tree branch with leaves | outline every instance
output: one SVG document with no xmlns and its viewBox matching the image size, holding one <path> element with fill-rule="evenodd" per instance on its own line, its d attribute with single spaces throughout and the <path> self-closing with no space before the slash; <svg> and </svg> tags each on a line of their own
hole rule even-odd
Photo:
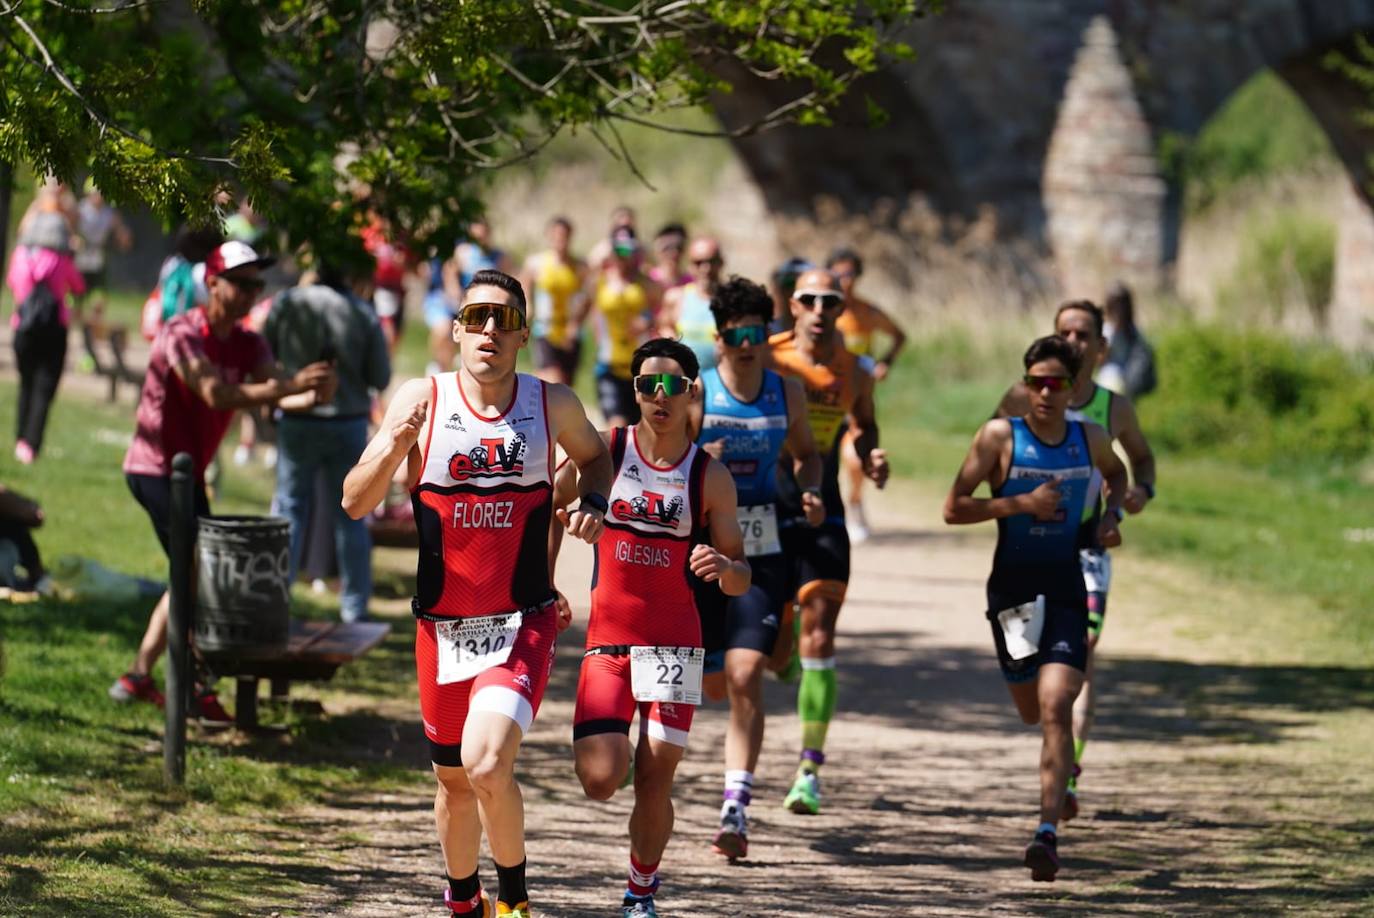
<svg viewBox="0 0 1374 918">
<path fill-rule="evenodd" d="M 673 109 L 707 106 L 713 96 L 733 91 L 732 72 L 787 86 L 789 98 L 753 121 L 717 136 L 740 137 L 784 123 L 825 124 L 855 81 L 911 51 L 897 37 L 913 18 L 934 11 L 939 0 L 875 0 L 862 4 L 829 0 L 605 0 L 281 0 L 134 0 L 85 5 L 72 0 L 0 0 L 0 159 L 70 180 L 88 171 L 113 202 L 146 204 L 168 221 L 214 217 L 223 190 L 248 198 L 296 243 L 356 249 L 352 231 L 374 212 L 419 241 L 438 233 L 449 239 L 478 212 L 484 174 L 535 154 L 561 131 L 586 127 L 616 158 L 629 158 L 616 127 L 628 123 L 682 131 L 658 120 Z"/>
</svg>

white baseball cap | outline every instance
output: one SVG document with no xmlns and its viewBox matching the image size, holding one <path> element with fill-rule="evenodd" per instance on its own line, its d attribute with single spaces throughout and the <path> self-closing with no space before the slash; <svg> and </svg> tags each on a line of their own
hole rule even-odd
<svg viewBox="0 0 1374 918">
<path fill-rule="evenodd" d="M 277 261 L 274 257 L 259 256 L 253 248 L 241 241 L 227 241 L 211 251 L 205 262 L 205 275 L 207 279 L 242 267 L 269 267 Z"/>
</svg>

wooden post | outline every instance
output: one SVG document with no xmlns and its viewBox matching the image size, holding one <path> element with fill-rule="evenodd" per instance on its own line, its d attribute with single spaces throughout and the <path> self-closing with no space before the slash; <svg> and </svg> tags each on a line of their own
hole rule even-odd
<svg viewBox="0 0 1374 918">
<path fill-rule="evenodd" d="M 170 598 L 167 631 L 167 657 L 165 701 L 164 776 L 168 784 L 183 785 L 185 777 L 186 719 L 194 676 L 192 672 L 188 637 L 194 621 L 193 560 L 196 530 L 194 494 L 194 463 L 189 453 L 181 452 L 174 457 L 172 465 L 169 530 L 169 586 Z"/>
</svg>

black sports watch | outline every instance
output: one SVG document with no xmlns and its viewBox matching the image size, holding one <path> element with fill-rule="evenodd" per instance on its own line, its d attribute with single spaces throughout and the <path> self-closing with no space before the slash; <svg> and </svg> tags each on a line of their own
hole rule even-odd
<svg viewBox="0 0 1374 918">
<path fill-rule="evenodd" d="M 607 513 L 609 505 L 605 496 L 595 492 L 591 492 L 583 496 L 578 507 L 578 512 L 584 512 L 589 508 L 598 512 L 603 516 Z"/>
</svg>

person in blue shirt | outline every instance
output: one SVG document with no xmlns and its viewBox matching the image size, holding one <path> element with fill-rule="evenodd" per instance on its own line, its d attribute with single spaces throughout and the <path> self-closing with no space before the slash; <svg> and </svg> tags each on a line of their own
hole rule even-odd
<svg viewBox="0 0 1374 918">
<path fill-rule="evenodd" d="M 997 520 L 999 536 L 987 588 L 988 614 L 1001 669 L 1023 722 L 1042 725 L 1040 824 L 1023 860 L 1036 881 L 1053 881 L 1059 868 L 1056 829 L 1073 763 L 1072 707 L 1083 685 L 1087 653 L 1088 603 L 1078 557 L 1094 468 L 1106 484 L 1105 510 L 1097 522 L 1097 541 L 1106 548 L 1120 544 L 1121 503 L 1128 489 L 1126 470 L 1112 449 L 1110 435 L 1095 423 L 1066 417 L 1081 359 L 1078 350 L 1063 337 L 1052 335 L 1032 342 L 1023 359 L 1029 409 L 1023 416 L 988 420 L 980 429 L 946 499 L 943 516 L 948 524 L 969 524 Z M 993 497 L 974 497 L 974 491 L 986 481 Z"/>
<path fill-rule="evenodd" d="M 709 303 L 715 326 L 716 365 L 701 374 L 701 399 L 690 407 L 697 442 L 732 473 L 738 494 L 738 516 L 754 580 L 744 595 L 724 599 L 723 671 L 724 692 L 731 707 L 726 737 L 724 802 L 713 849 L 734 861 L 747 855 L 747 806 L 751 801 L 754 776 L 763 740 L 762 675 L 777 640 L 784 607 L 798 591 L 797 572 L 782 551 L 777 503 L 778 460 L 785 446 L 799 488 L 806 520 L 812 527 L 824 521 L 825 511 L 821 496 L 822 463 L 808 420 L 805 393 L 799 381 L 785 377 L 765 367 L 768 351 L 766 326 L 774 311 L 771 296 L 762 286 L 737 276 L 718 286 Z M 719 609 L 711 610 L 712 590 L 698 591 L 698 604 L 706 619 L 719 618 Z M 716 694 L 708 678 L 707 694 L 719 698 L 720 676 L 715 677 Z"/>
</svg>

